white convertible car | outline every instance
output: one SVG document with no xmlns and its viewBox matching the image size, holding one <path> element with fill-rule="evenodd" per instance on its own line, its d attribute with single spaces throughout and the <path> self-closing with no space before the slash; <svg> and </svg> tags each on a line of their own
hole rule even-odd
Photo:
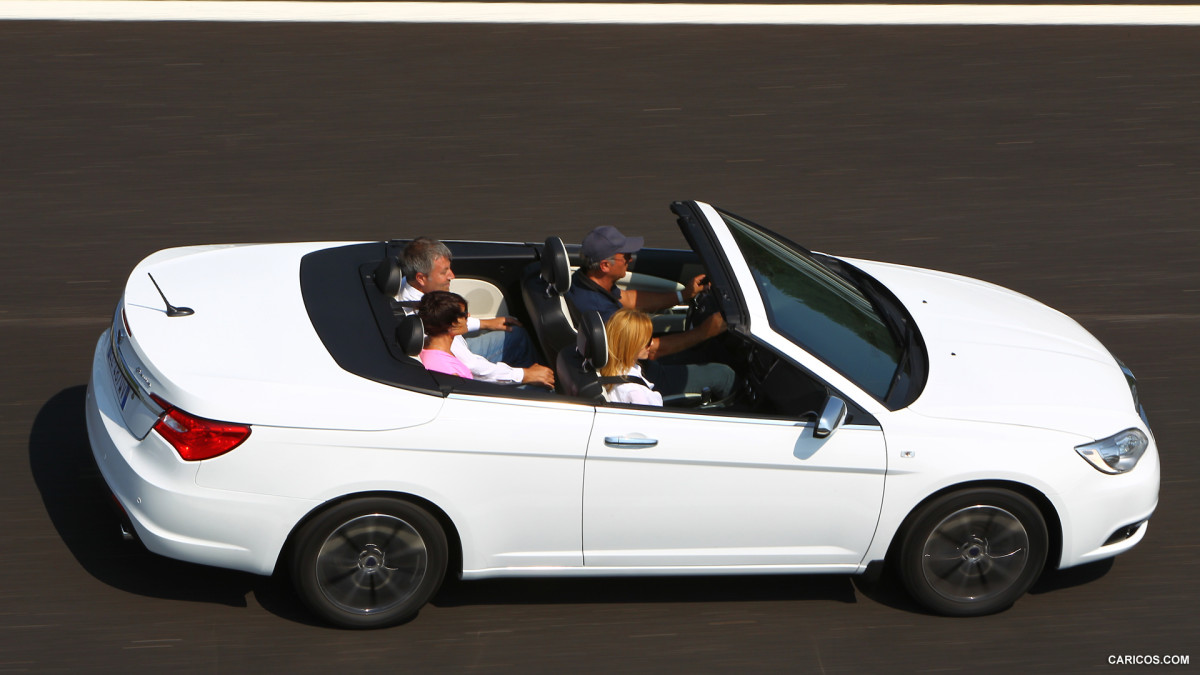
<svg viewBox="0 0 1200 675">
<path fill-rule="evenodd" d="M 596 396 L 595 368 L 607 354 L 592 315 L 573 321 L 563 296 L 579 251 L 552 237 L 544 244 L 452 242 L 457 291 L 469 298 L 471 312 L 512 314 L 523 320 L 548 363 L 557 365 L 558 391 L 507 386 L 431 373 L 412 357 L 421 335 L 393 301 L 399 278 L 396 256 L 404 242 L 199 246 L 159 251 L 138 264 L 95 351 L 86 421 L 96 461 L 122 512 L 124 530 L 163 556 L 266 575 L 289 573 L 306 604 L 326 621 L 349 627 L 381 627 L 413 617 L 449 574 L 468 579 L 502 577 L 820 573 L 863 573 L 873 561 L 894 565 L 907 591 L 929 611 L 974 616 L 1008 608 L 1047 568 L 1064 568 L 1115 556 L 1141 541 L 1158 500 L 1160 461 L 1130 372 L 1073 319 L 1015 292 L 958 275 L 812 253 L 763 228 L 701 202 L 677 202 L 671 206 L 691 250 L 642 250 L 627 285 L 676 289 L 675 281 L 707 273 L 713 287 L 694 311 L 722 311 L 731 329 L 710 344 L 739 375 L 739 391 L 724 401 L 692 396 L 657 407 L 611 404 Z M 679 330 L 689 317 L 680 307 L 655 318 L 659 331 Z"/>
</svg>

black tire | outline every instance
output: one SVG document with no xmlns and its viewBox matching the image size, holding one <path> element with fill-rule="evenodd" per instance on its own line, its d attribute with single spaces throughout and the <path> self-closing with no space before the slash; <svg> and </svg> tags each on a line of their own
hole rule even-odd
<svg viewBox="0 0 1200 675">
<path fill-rule="evenodd" d="M 922 508 L 906 531 L 899 560 L 900 576 L 907 590 L 916 601 L 933 612 L 951 616 L 977 616 L 995 613 L 1010 607 L 1040 576 L 1046 561 L 1048 546 L 1047 526 L 1039 510 L 1025 497 L 1004 489 L 987 488 L 964 490 L 943 495 Z"/>
<path fill-rule="evenodd" d="M 292 560 L 292 575 L 297 592 L 313 612 L 330 623 L 347 628 L 378 628 L 402 622 L 414 616 L 439 588 L 446 572 L 448 546 L 444 532 L 435 518 L 419 506 L 396 499 L 380 498 L 360 498 L 335 505 L 306 523 L 298 534 Z"/>
</svg>

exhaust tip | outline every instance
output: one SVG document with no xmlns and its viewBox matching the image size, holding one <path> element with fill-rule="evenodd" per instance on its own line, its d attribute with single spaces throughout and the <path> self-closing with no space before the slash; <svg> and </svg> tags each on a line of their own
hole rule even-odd
<svg viewBox="0 0 1200 675">
<path fill-rule="evenodd" d="M 128 542 L 137 541 L 136 533 L 128 514 L 116 496 L 110 490 L 111 503 L 114 512 L 117 517 L 120 535 L 122 540 Z"/>
</svg>

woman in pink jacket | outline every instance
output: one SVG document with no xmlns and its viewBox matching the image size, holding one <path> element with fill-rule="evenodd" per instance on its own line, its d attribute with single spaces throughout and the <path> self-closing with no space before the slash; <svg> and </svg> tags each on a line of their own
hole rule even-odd
<svg viewBox="0 0 1200 675">
<path fill-rule="evenodd" d="M 424 366 L 429 370 L 473 379 L 472 373 L 466 364 L 451 353 L 451 346 L 454 336 L 467 333 L 467 303 L 460 295 L 446 291 L 433 291 L 423 295 L 418 306 L 418 314 L 421 319 L 426 336 L 426 343 L 419 357 Z"/>
</svg>

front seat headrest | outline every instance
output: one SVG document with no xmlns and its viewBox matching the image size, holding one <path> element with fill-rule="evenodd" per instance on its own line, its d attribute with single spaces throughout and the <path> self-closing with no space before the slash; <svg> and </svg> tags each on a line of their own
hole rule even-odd
<svg viewBox="0 0 1200 675">
<path fill-rule="evenodd" d="M 595 310 L 582 313 L 577 340 L 577 349 L 586 364 L 589 364 L 596 373 L 607 364 L 609 354 L 604 322 L 599 312 Z"/>
<path fill-rule="evenodd" d="M 418 357 L 424 345 L 424 336 L 423 323 L 417 314 L 409 314 L 402 318 L 396 330 L 396 341 L 404 353 L 411 357 Z"/>
<path fill-rule="evenodd" d="M 400 289 L 403 276 L 401 268 L 395 257 L 389 255 L 384 258 L 377 267 L 374 273 L 375 284 L 386 297 L 395 298 Z"/>
<path fill-rule="evenodd" d="M 569 257 L 564 243 L 559 237 L 551 236 L 546 239 L 543 250 L 541 260 L 540 276 L 547 284 L 550 290 L 555 294 L 560 296 L 566 293 L 570 286 L 570 272 Z"/>
</svg>

